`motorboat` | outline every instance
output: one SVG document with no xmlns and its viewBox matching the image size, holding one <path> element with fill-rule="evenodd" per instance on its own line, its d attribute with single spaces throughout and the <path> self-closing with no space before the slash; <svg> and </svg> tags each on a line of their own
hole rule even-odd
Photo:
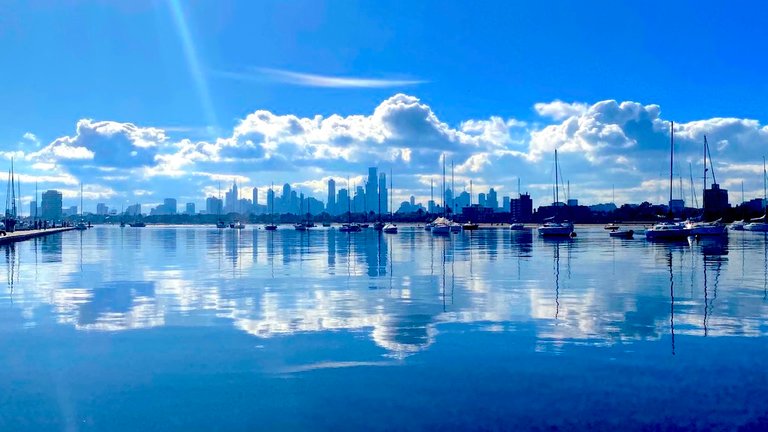
<svg viewBox="0 0 768 432">
<path fill-rule="evenodd" d="M 645 231 L 646 239 L 651 240 L 685 240 L 690 234 L 690 229 L 686 228 L 684 224 L 677 222 L 662 222 L 655 225 L 651 228 Z"/>
<path fill-rule="evenodd" d="M 690 220 L 685 223 L 685 228 L 690 230 L 690 235 L 695 236 L 702 236 L 727 235 L 727 228 L 725 224 L 722 224 L 720 220 L 709 222 L 698 222 Z"/>
<path fill-rule="evenodd" d="M 265 230 L 269 231 L 273 231 L 277 230 L 277 225 L 271 223 L 264 226 Z"/>
<path fill-rule="evenodd" d="M 746 222 L 743 220 L 739 220 L 741 221 L 735 221 L 728 226 L 729 230 L 740 231 L 744 231 L 745 229 Z"/>
<path fill-rule="evenodd" d="M 609 236 L 615 238 L 632 239 L 634 234 L 634 230 L 626 230 L 616 229 L 609 232 Z"/>
<path fill-rule="evenodd" d="M 440 235 L 449 234 L 451 231 L 451 222 L 445 218 L 440 217 L 433 221 L 431 229 L 432 233 Z"/>
<path fill-rule="evenodd" d="M 523 223 L 512 223 L 510 226 L 510 230 L 524 230 L 526 229 Z"/>
<path fill-rule="evenodd" d="M 230 224 L 230 228 L 235 229 L 244 229 L 245 227 L 245 226 L 242 222 L 238 221 L 233 222 L 235 223 Z"/>
<path fill-rule="evenodd" d="M 297 231 L 307 231 L 308 227 L 303 223 L 296 223 L 298 224 L 294 224 L 294 229 Z"/>
<path fill-rule="evenodd" d="M 574 235 L 574 227 L 572 223 L 568 222 L 547 222 L 538 228 L 539 235 L 546 237 L 570 237 Z"/>
<path fill-rule="evenodd" d="M 83 221 L 79 221 L 74 227 L 76 230 L 83 231 L 87 230 L 88 228 L 87 224 Z"/>
<path fill-rule="evenodd" d="M 227 226 L 225 222 L 221 220 L 220 220 L 216 222 L 216 227 L 220 229 L 226 228 Z"/>
<path fill-rule="evenodd" d="M 141 221 L 136 221 L 138 222 L 130 223 L 129 226 L 131 227 L 138 228 L 145 227 L 146 225 L 145 223 Z"/>
<path fill-rule="evenodd" d="M 369 224 L 367 223 L 362 223 L 358 225 L 360 226 L 358 227 L 363 228 L 369 228 Z"/>
<path fill-rule="evenodd" d="M 323 222 L 322 225 L 324 227 L 330 227 L 331 225 L 331 223 L 329 222 Z"/>
<path fill-rule="evenodd" d="M 382 229 L 383 233 L 393 234 L 398 232 L 398 226 L 392 223 L 387 223 Z"/>
<path fill-rule="evenodd" d="M 604 226 L 604 228 L 605 230 L 614 231 L 619 229 L 620 228 L 617 224 L 613 223 L 610 223 Z"/>
<path fill-rule="evenodd" d="M 373 229 L 377 231 L 382 231 L 385 226 L 390 224 L 385 224 L 384 222 L 380 221 L 376 221 L 373 225 Z"/>
<path fill-rule="evenodd" d="M 353 223 L 344 223 L 339 229 L 340 232 L 360 232 L 362 229 L 359 224 Z"/>
<path fill-rule="evenodd" d="M 471 221 L 462 225 L 463 230 L 467 230 L 467 231 L 480 229 L 479 228 L 479 224 L 475 223 L 472 223 Z"/>
</svg>

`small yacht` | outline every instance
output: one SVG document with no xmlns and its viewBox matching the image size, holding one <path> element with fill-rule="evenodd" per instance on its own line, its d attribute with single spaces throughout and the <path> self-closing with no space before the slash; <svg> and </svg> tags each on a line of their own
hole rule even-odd
<svg viewBox="0 0 768 432">
<path fill-rule="evenodd" d="M 690 230 L 690 235 L 695 236 L 712 236 L 727 235 L 727 228 L 725 224 L 722 224 L 720 220 L 712 222 L 699 222 L 688 220 L 684 225 L 686 229 Z"/>
<path fill-rule="evenodd" d="M 377 231 L 382 231 L 385 226 L 388 225 L 381 221 L 376 221 L 373 225 L 373 229 Z"/>
<path fill-rule="evenodd" d="M 510 226 L 510 230 L 524 230 L 526 229 L 523 223 L 522 223 L 516 222 L 518 223 L 512 223 Z"/>
<path fill-rule="evenodd" d="M 434 225 L 433 223 L 428 223 L 424 225 L 424 230 L 429 231 L 431 231 Z"/>
<path fill-rule="evenodd" d="M 216 224 L 216 227 L 220 229 L 226 228 L 227 226 L 227 225 L 224 221 L 220 220 L 218 220 Z"/>
<path fill-rule="evenodd" d="M 462 225 L 463 230 L 467 230 L 467 231 L 480 229 L 479 228 L 479 224 L 470 222 L 468 222 Z"/>
<path fill-rule="evenodd" d="M 360 232 L 362 229 L 360 225 L 355 223 L 344 223 L 346 224 L 342 224 L 342 225 L 339 229 L 340 232 Z"/>
<path fill-rule="evenodd" d="M 728 226 L 729 230 L 740 231 L 744 231 L 745 229 L 746 222 L 743 220 L 739 220 L 741 221 L 735 221 Z"/>
<path fill-rule="evenodd" d="M 238 221 L 233 222 L 235 223 L 230 224 L 230 228 L 235 229 L 244 229 L 245 227 L 245 226 L 242 222 Z"/>
<path fill-rule="evenodd" d="M 277 225 L 276 225 L 272 223 L 265 225 L 265 230 L 269 231 L 273 231 L 277 230 Z"/>
<path fill-rule="evenodd" d="M 631 230 L 623 230 L 619 228 L 616 229 L 609 232 L 609 236 L 615 238 L 632 239 L 634 234 L 634 231 L 630 229 Z"/>
<path fill-rule="evenodd" d="M 433 221 L 431 229 L 432 233 L 440 235 L 445 234 L 449 234 L 451 230 L 451 223 L 446 218 L 440 217 Z"/>
<path fill-rule="evenodd" d="M 612 231 L 620 229 L 618 228 L 620 227 L 616 224 L 614 223 L 610 223 L 606 225 L 605 224 L 604 229 L 607 230 Z"/>
<path fill-rule="evenodd" d="M 398 232 L 398 226 L 393 223 L 389 223 L 385 225 L 384 225 L 382 229 L 383 233 L 393 234 Z"/>
<path fill-rule="evenodd" d="M 294 229 L 297 231 L 307 231 L 308 227 L 303 223 L 296 223 L 298 224 L 294 224 Z"/>
<path fill-rule="evenodd" d="M 662 222 L 645 231 L 646 239 L 651 240 L 685 240 L 690 234 L 690 229 L 686 228 L 684 224 L 677 222 Z"/>
<path fill-rule="evenodd" d="M 130 223 L 129 226 L 131 227 L 138 228 L 145 227 L 146 225 L 144 222 L 140 221 L 135 221 L 137 222 Z"/>
<path fill-rule="evenodd" d="M 75 229 L 81 231 L 87 230 L 88 228 L 87 224 L 85 222 L 81 220 L 75 225 Z"/>
<path fill-rule="evenodd" d="M 539 235 L 546 237 L 569 237 L 573 236 L 574 232 L 574 227 L 572 223 L 568 222 L 547 222 L 538 228 Z"/>
<path fill-rule="evenodd" d="M 458 233 L 462 231 L 462 225 L 455 222 L 451 222 L 450 225 L 450 232 L 454 233 Z"/>
<path fill-rule="evenodd" d="M 744 230 L 748 231 L 759 232 L 768 232 L 768 213 L 762 217 L 750 220 L 747 224 L 744 225 Z"/>
</svg>

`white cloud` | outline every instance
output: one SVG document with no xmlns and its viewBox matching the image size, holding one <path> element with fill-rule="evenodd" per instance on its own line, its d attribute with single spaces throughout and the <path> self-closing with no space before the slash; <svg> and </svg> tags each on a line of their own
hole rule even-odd
<svg viewBox="0 0 768 432">
<path fill-rule="evenodd" d="M 242 73 L 238 72 L 215 71 L 214 74 L 225 78 L 238 80 L 253 81 L 266 80 L 307 87 L 344 88 L 385 88 L 409 86 L 426 83 L 426 81 L 410 79 L 392 79 L 348 77 L 313 74 L 270 68 L 256 68 L 251 72 Z"/>
<path fill-rule="evenodd" d="M 563 120 L 567 118 L 584 114 L 588 110 L 588 105 L 584 103 L 568 103 L 558 100 L 547 103 L 536 103 L 534 106 L 535 111 L 541 116 L 550 118 L 557 121 Z"/>
</svg>

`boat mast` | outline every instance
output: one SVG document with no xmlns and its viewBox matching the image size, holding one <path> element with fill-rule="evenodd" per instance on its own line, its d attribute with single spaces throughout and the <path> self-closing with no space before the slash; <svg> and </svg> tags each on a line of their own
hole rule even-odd
<svg viewBox="0 0 768 432">
<path fill-rule="evenodd" d="M 390 170 L 390 188 L 389 192 L 390 204 L 390 222 L 393 222 L 393 180 L 392 167 Z"/>
<path fill-rule="evenodd" d="M 430 178 L 430 200 L 431 200 L 433 204 L 433 208 L 434 208 L 434 204 L 433 189 L 433 183 L 434 179 L 432 178 Z"/>
<path fill-rule="evenodd" d="M 694 182 L 692 172 L 692 166 L 690 162 L 689 163 L 689 168 L 690 182 L 692 197 L 694 204 L 695 208 L 698 208 L 698 203 L 697 196 L 695 190 Z"/>
<path fill-rule="evenodd" d="M 555 174 L 556 178 L 555 185 L 555 207 L 558 207 L 559 197 L 559 191 L 558 184 L 559 180 L 558 173 L 558 160 L 557 149 L 555 149 Z"/>
<path fill-rule="evenodd" d="M 705 134 L 704 137 L 704 170 L 704 185 L 703 190 L 706 191 L 707 181 L 707 175 L 708 171 L 707 162 L 707 139 Z M 703 207 L 706 207 L 706 195 L 705 193 L 704 198 Z"/>
<path fill-rule="evenodd" d="M 442 158 L 443 160 L 443 188 L 442 192 L 443 202 L 443 216 L 444 218 L 447 214 L 447 210 L 446 205 L 447 207 L 446 196 L 446 175 L 445 160 L 445 156 L 444 153 Z"/>
<path fill-rule="evenodd" d="M 670 166 L 670 178 L 669 185 L 670 183 L 669 196 L 670 206 L 672 201 L 673 179 L 673 172 L 674 150 L 674 122 L 672 121 L 670 125 Z M 671 213 L 671 207 L 670 210 Z"/>
<path fill-rule="evenodd" d="M 454 176 L 454 163 L 452 159 L 451 168 L 451 181 L 452 201 L 452 214 L 455 218 L 456 205 L 455 204 L 455 197 Z"/>
<path fill-rule="evenodd" d="M 81 181 L 80 190 L 80 211 L 81 219 L 82 219 L 84 215 L 83 202 L 83 185 Z"/>
</svg>

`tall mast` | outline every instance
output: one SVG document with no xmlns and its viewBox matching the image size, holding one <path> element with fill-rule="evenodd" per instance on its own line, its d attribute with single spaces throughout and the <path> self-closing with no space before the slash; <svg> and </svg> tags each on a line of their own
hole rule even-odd
<svg viewBox="0 0 768 432">
<path fill-rule="evenodd" d="M 763 156 L 764 168 L 764 201 L 768 200 L 768 175 L 766 171 L 766 161 L 765 156 Z"/>
<path fill-rule="evenodd" d="M 559 180 L 558 171 L 558 160 L 557 149 L 555 149 L 555 173 L 556 177 L 555 186 L 555 207 L 559 206 L 558 205 L 559 199 L 559 189 L 558 184 Z"/>
<path fill-rule="evenodd" d="M 434 207 L 433 187 L 433 178 L 430 178 L 430 199 L 432 202 Z"/>
<path fill-rule="evenodd" d="M 390 198 L 390 222 L 393 222 L 393 180 L 392 167 L 390 170 L 390 188 L 389 192 Z"/>
<path fill-rule="evenodd" d="M 447 213 L 446 212 L 446 204 L 447 206 L 446 199 L 446 181 L 445 156 L 444 153 L 442 158 L 443 160 L 443 188 L 442 192 L 443 202 L 443 216 L 445 217 Z"/>
<path fill-rule="evenodd" d="M 670 143 L 671 143 L 670 150 L 670 182 L 669 180 L 670 187 L 669 192 L 669 196 L 670 206 L 672 199 L 673 177 L 673 172 L 674 150 L 674 123 L 672 120 L 670 127 L 670 132 L 671 136 Z"/>
<path fill-rule="evenodd" d="M 518 176 L 517 183 L 518 195 L 522 195 L 521 194 L 520 179 Z"/>
<path fill-rule="evenodd" d="M 744 203 L 744 183 L 742 179 L 741 184 L 741 203 Z"/>
<path fill-rule="evenodd" d="M 13 158 L 11 158 L 11 173 L 10 177 L 11 199 L 11 213 L 14 218 L 17 216 L 16 198 L 15 179 L 15 175 L 13 167 Z"/>
<path fill-rule="evenodd" d="M 455 209 L 456 211 L 455 204 L 455 199 L 454 178 L 454 164 L 452 159 L 451 168 L 451 181 L 452 201 L 452 214 L 456 215 L 455 214 Z"/>
<path fill-rule="evenodd" d="M 704 135 L 704 171 L 704 176 L 703 199 L 702 206 L 705 210 L 706 208 L 706 199 L 707 179 L 708 168 L 707 165 L 707 149 L 708 145 L 706 135 Z"/>
<path fill-rule="evenodd" d="M 692 166 L 690 162 L 689 164 L 689 168 L 690 182 L 692 197 L 695 208 L 698 208 L 698 204 L 697 197 L 695 190 L 694 181 L 692 173 Z"/>
<path fill-rule="evenodd" d="M 39 205 L 38 196 L 38 184 L 36 180 L 35 187 L 35 204 L 34 219 L 36 222 L 38 215 L 38 210 L 37 210 Z"/>
<path fill-rule="evenodd" d="M 612 202 L 615 206 L 615 185 L 612 185 Z"/>
<path fill-rule="evenodd" d="M 80 209 L 81 219 L 84 215 L 83 202 L 83 185 L 81 181 L 80 190 Z"/>
</svg>

